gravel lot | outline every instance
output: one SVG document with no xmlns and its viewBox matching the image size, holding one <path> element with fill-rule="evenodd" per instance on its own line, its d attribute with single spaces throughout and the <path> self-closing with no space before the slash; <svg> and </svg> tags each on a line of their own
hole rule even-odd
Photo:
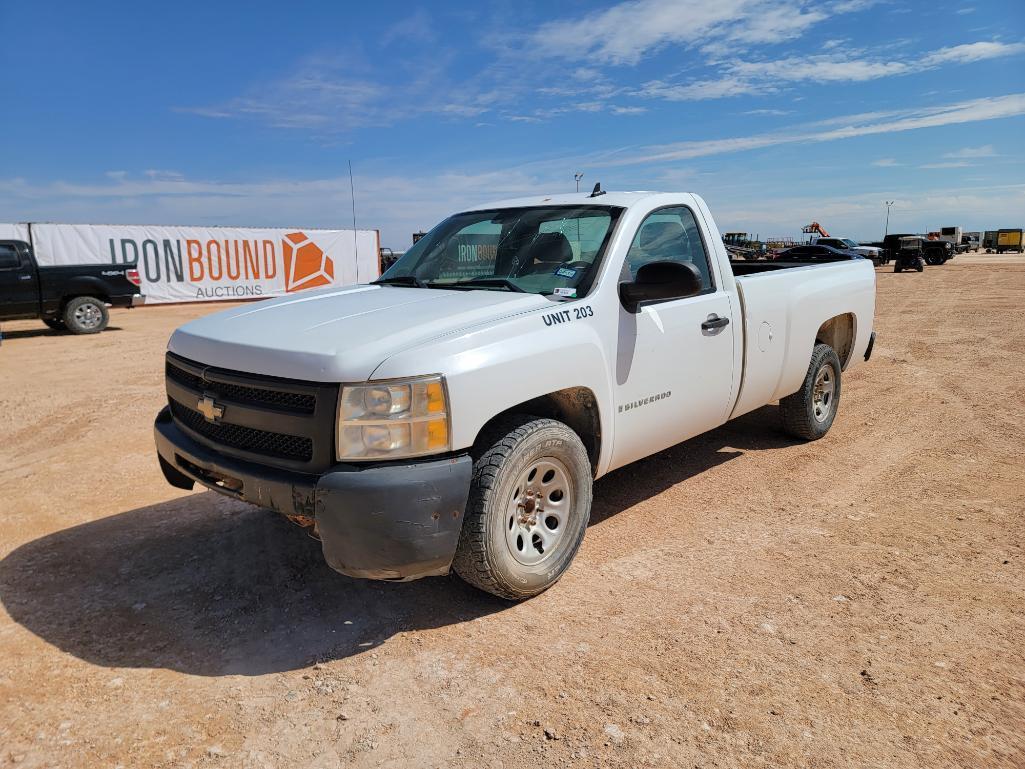
<svg viewBox="0 0 1025 769">
<path fill-rule="evenodd" d="M 37 322 L 6 323 L 0 366 L 0 766 L 439 767 L 624 766 L 1025 767 L 1025 303 L 1025 258 L 968 256 L 918 275 L 879 270 L 878 342 L 873 360 L 845 378 L 840 415 L 826 440 L 794 444 L 777 429 L 775 405 L 611 475 L 597 483 L 592 523 L 574 567 L 555 589 L 513 607 L 445 578 L 396 585 L 351 581 L 322 565 L 318 544 L 282 518 L 208 492 L 179 493 L 161 479 L 152 447 L 151 420 L 162 404 L 162 354 L 167 337 L 177 324 L 218 308 L 208 305 L 113 311 L 111 331 L 91 338 L 56 334 Z"/>
</svg>

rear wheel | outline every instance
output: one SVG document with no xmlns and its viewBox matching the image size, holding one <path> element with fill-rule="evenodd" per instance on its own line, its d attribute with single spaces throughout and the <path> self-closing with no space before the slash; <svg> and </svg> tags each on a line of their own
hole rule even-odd
<svg viewBox="0 0 1025 769">
<path fill-rule="evenodd" d="M 919 257 L 916 262 L 915 269 L 919 272 L 923 272 L 925 267 L 925 260 Z"/>
<path fill-rule="evenodd" d="M 456 574 L 474 586 L 508 600 L 521 600 L 539 594 L 558 581 L 573 560 L 583 538 L 590 515 L 592 484 L 591 462 L 579 437 L 568 426 L 555 420 L 518 415 L 497 425 L 479 442 L 465 518 L 453 564 Z"/>
<path fill-rule="evenodd" d="M 68 330 L 75 334 L 88 334 L 99 333 L 105 329 L 109 321 L 109 314 L 105 304 L 102 300 L 88 296 L 82 296 L 71 299 L 64 308 L 63 319 Z"/>
<path fill-rule="evenodd" d="M 841 388 L 841 368 L 839 358 L 831 347 L 821 343 L 815 345 L 807 373 L 800 390 L 780 400 L 780 411 L 784 429 L 793 436 L 807 440 L 817 440 L 828 432 L 834 420 L 840 400 Z"/>
<path fill-rule="evenodd" d="M 896 261 L 894 267 L 894 273 L 898 273 L 902 272 L 902 267 L 899 261 Z"/>
</svg>

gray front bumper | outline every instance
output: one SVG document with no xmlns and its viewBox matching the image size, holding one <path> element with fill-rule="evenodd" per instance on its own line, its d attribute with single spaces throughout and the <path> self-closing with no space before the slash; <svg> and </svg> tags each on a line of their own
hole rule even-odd
<svg viewBox="0 0 1025 769">
<path fill-rule="evenodd" d="M 188 436 L 173 421 L 166 407 L 157 417 L 154 432 L 161 468 L 168 482 L 180 488 L 192 488 L 195 481 L 217 492 L 289 515 L 314 519 L 326 562 L 340 573 L 359 578 L 405 580 L 448 573 L 459 537 L 471 479 L 472 460 L 466 455 L 421 462 L 388 463 L 371 466 L 337 464 L 321 475 L 290 472 L 225 457 Z"/>
</svg>

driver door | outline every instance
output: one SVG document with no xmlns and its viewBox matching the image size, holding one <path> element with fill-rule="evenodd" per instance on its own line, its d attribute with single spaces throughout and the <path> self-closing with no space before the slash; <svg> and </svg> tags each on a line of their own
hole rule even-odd
<svg viewBox="0 0 1025 769">
<path fill-rule="evenodd" d="M 691 208 L 681 205 L 654 211 L 642 222 L 626 257 L 622 280 L 632 280 L 641 264 L 657 261 L 691 262 L 702 276 L 702 291 L 694 296 L 651 303 L 632 313 L 621 306 L 615 387 L 615 435 L 611 468 L 619 467 L 721 425 L 727 419 L 734 374 L 734 334 L 739 322 L 739 309 L 732 308 L 730 295 L 716 285 L 705 244 Z"/>
</svg>

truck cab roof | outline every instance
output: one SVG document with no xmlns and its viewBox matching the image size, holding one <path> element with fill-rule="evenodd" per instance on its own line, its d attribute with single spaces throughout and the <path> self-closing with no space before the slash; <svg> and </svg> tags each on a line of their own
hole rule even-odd
<svg viewBox="0 0 1025 769">
<path fill-rule="evenodd" d="M 492 202 L 482 205 L 473 206 L 464 210 L 474 211 L 504 208 L 516 208 L 537 206 L 568 205 L 590 205 L 613 206 L 627 208 L 640 202 L 646 198 L 667 194 L 659 191 L 608 191 L 595 197 L 589 192 L 568 193 L 548 195 L 541 194 Z M 675 195 L 688 194 L 692 193 L 670 193 Z"/>
</svg>

